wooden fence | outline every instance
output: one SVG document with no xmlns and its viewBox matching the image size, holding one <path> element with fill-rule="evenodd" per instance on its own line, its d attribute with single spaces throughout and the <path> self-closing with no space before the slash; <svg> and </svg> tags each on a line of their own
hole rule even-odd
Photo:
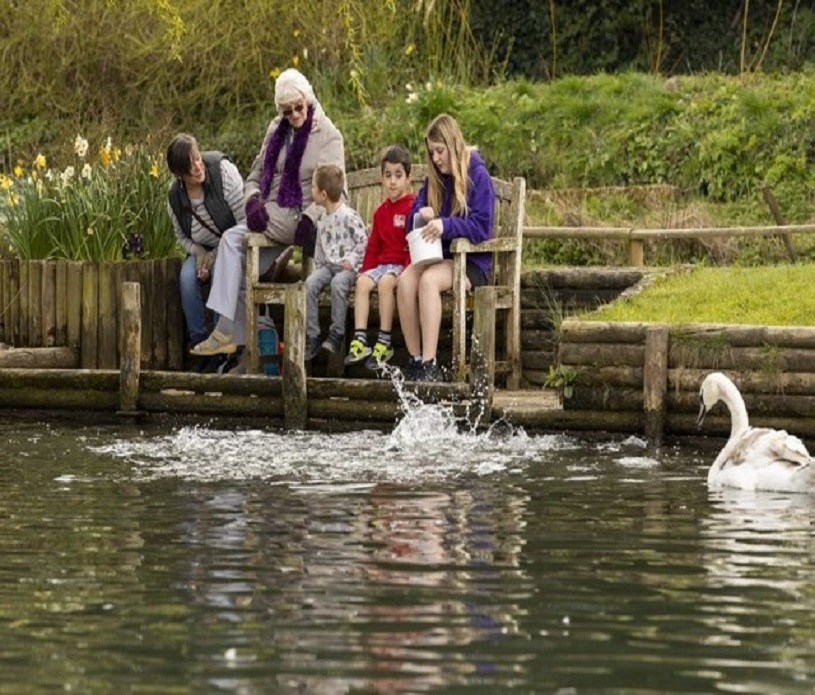
<svg viewBox="0 0 815 695">
<path fill-rule="evenodd" d="M 130 280 L 141 285 L 141 361 L 144 369 L 182 369 L 184 364 L 185 331 L 179 293 L 180 258 L 168 258 L 153 261 L 91 263 L 60 261 L 0 261 L 0 342 L 19 347 L 65 348 L 75 356 L 75 367 L 86 369 L 118 369 L 121 349 L 118 343 L 118 329 L 122 313 L 121 284 Z"/>
<path fill-rule="evenodd" d="M 523 232 L 524 239 L 577 239 L 597 241 L 617 240 L 627 244 L 629 266 L 640 267 L 645 264 L 644 251 L 644 243 L 649 240 L 697 239 L 701 240 L 739 236 L 769 236 L 781 238 L 794 261 L 795 254 L 791 241 L 791 234 L 815 234 L 815 224 L 795 225 L 728 227 L 651 229 L 628 227 L 587 227 L 565 226 L 525 226 Z"/>
<path fill-rule="evenodd" d="M 559 351 L 559 362 L 574 369 L 577 375 L 572 398 L 564 399 L 564 408 L 578 420 L 590 421 L 594 429 L 624 430 L 645 433 L 651 441 L 658 443 L 663 432 L 678 434 L 695 434 L 699 388 L 705 375 L 712 371 L 723 371 L 732 377 L 741 391 L 754 424 L 787 429 L 802 435 L 815 436 L 815 327 L 780 327 L 710 324 L 670 324 L 591 322 L 569 319 L 562 322 Z M 730 428 L 730 418 L 726 408 L 719 405 L 705 422 L 705 433 L 727 434 Z"/>
</svg>

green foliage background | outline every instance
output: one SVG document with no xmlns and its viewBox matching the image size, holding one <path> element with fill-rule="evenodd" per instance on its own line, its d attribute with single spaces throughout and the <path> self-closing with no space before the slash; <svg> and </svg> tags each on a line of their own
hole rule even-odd
<svg viewBox="0 0 815 695">
<path fill-rule="evenodd" d="M 440 111 L 453 112 L 496 176 L 525 176 L 532 189 L 553 190 L 665 183 L 720 209 L 719 222 L 745 223 L 770 221 L 758 191 L 763 182 L 771 184 L 789 222 L 808 221 L 812 209 L 815 91 L 814 53 L 815 1 L 739 0 L 711 3 L 700 0 L 585 0 L 563 1 L 403 0 L 318 2 L 281 0 L 0 0 L 0 171 L 9 175 L 19 161 L 28 169 L 39 152 L 58 170 L 73 161 L 72 144 L 77 132 L 96 144 L 111 135 L 118 144 L 136 143 L 162 165 L 163 145 L 180 129 L 194 133 L 204 147 L 228 151 L 243 172 L 248 170 L 273 111 L 274 75 L 295 63 L 311 80 L 328 113 L 345 134 L 348 169 L 373 165 L 385 144 L 403 142 L 419 159 L 424 126 Z M 587 202 L 579 212 L 599 222 L 613 223 L 629 213 L 630 201 Z M 557 253 L 564 262 L 595 262 L 603 254 L 559 243 Z M 541 211 L 550 223 L 563 223 L 562 215 Z"/>
</svg>

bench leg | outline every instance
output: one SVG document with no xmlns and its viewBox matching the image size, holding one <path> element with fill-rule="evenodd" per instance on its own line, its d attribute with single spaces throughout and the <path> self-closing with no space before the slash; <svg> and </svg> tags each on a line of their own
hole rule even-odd
<svg viewBox="0 0 815 695">
<path fill-rule="evenodd" d="M 471 378 L 470 383 L 471 397 L 476 407 L 471 407 L 471 424 L 488 423 L 491 419 L 491 411 L 493 399 L 495 370 L 495 343 L 496 287 L 481 287 L 476 289 L 474 296 L 473 339 L 471 357 Z"/>
</svg>

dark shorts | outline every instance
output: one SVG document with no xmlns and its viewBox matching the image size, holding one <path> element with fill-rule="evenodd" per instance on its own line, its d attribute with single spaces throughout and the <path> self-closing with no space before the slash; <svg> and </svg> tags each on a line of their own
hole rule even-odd
<svg viewBox="0 0 815 695">
<path fill-rule="evenodd" d="M 472 290 L 476 289 L 478 287 L 485 286 L 487 283 L 487 278 L 481 269 L 476 265 L 470 261 L 467 261 L 466 266 L 466 274 Z"/>
</svg>

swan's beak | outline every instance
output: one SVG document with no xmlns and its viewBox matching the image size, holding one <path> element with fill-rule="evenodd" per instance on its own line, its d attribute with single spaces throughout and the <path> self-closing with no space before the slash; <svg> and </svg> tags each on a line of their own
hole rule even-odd
<svg viewBox="0 0 815 695">
<path fill-rule="evenodd" d="M 700 407 L 698 416 L 697 421 L 697 428 L 701 429 L 704 420 L 707 413 L 707 409 L 703 400 L 700 395 Z"/>
</svg>

